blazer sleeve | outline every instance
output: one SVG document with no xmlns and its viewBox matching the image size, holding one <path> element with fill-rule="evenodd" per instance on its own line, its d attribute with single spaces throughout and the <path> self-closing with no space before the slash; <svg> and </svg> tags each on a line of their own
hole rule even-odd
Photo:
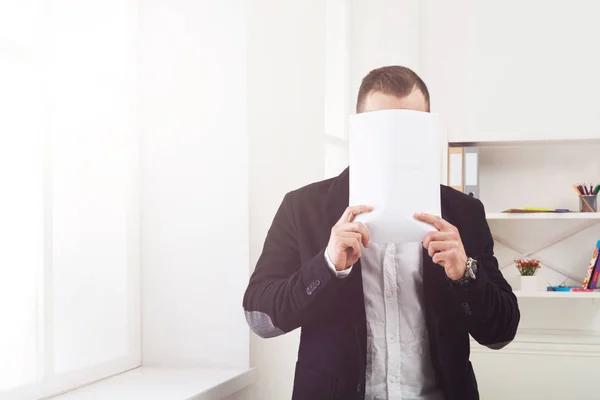
<svg viewBox="0 0 600 400">
<path fill-rule="evenodd" d="M 478 200 L 477 212 L 470 223 L 476 224 L 475 232 L 479 232 L 479 239 L 478 254 L 466 254 L 478 260 L 478 269 L 475 281 L 464 287 L 452 285 L 454 294 L 459 302 L 463 313 L 466 319 L 469 332 L 477 342 L 492 349 L 499 349 L 510 343 L 515 337 L 520 319 L 520 314 L 517 299 L 508 283 L 504 278 L 499 268 L 497 259 L 494 255 L 494 242 L 486 218 L 483 204 Z"/>
<path fill-rule="evenodd" d="M 243 306 L 246 319 L 251 330 L 258 335 L 264 338 L 279 336 L 315 320 L 318 316 L 320 311 L 333 301 L 338 288 L 342 286 L 346 280 L 335 277 L 327 263 L 323 249 L 305 262 L 301 262 L 298 244 L 298 234 L 292 207 L 292 194 L 287 193 L 275 216 L 266 238 L 262 253 L 252 274 L 243 299 Z"/>
</svg>

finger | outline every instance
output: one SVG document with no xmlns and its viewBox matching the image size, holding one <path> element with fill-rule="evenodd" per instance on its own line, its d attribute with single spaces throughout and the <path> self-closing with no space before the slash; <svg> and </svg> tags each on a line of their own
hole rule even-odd
<svg viewBox="0 0 600 400">
<path fill-rule="evenodd" d="M 363 223 L 359 223 L 359 233 L 361 234 L 362 238 L 362 243 L 364 247 L 368 247 L 370 242 L 370 234 L 367 228 Z"/>
<path fill-rule="evenodd" d="M 455 255 L 455 252 L 451 250 L 447 251 L 444 251 L 436 253 L 433 255 L 432 260 L 435 264 L 439 264 L 440 265 L 445 266 L 445 264 L 449 263 Z"/>
<path fill-rule="evenodd" d="M 336 231 L 340 233 L 347 232 L 351 232 L 360 233 L 360 227 L 362 224 L 358 222 L 349 222 L 351 223 L 346 223 L 336 226 Z"/>
<path fill-rule="evenodd" d="M 429 244 L 428 249 L 427 247 L 429 256 L 433 257 L 436 253 L 442 252 L 454 249 L 458 247 L 456 242 L 452 241 L 434 241 Z"/>
<path fill-rule="evenodd" d="M 428 248 L 431 241 L 443 241 L 454 240 L 458 239 L 458 237 L 455 232 L 445 232 L 436 231 L 432 232 L 429 232 L 425 237 L 423 241 L 423 244 L 424 248 Z"/>
<path fill-rule="evenodd" d="M 344 249 L 351 249 L 352 251 L 352 256 L 359 257 L 360 257 L 361 251 L 360 246 L 360 242 L 357 238 L 342 237 L 341 239 L 340 237 L 340 242 Z"/>
<path fill-rule="evenodd" d="M 340 219 L 339 219 L 337 224 L 348 223 L 346 222 L 351 222 L 353 221 L 355 216 L 362 213 L 372 211 L 373 208 L 369 206 L 363 205 L 359 205 L 355 206 L 351 206 L 347 207 Z"/>
<path fill-rule="evenodd" d="M 441 231 L 452 231 L 456 229 L 454 226 L 439 216 L 434 215 L 425 213 L 417 213 L 413 216 L 418 220 L 428 223 L 432 225 L 437 229 Z"/>
<path fill-rule="evenodd" d="M 349 223 L 346 223 L 338 226 L 337 228 L 341 234 L 343 232 L 355 232 L 360 234 L 362 242 L 365 247 L 369 247 L 368 246 L 370 239 L 370 235 L 368 230 L 366 226 L 362 223 L 358 222 L 353 222 Z"/>
<path fill-rule="evenodd" d="M 438 261 L 433 261 L 433 263 L 442 267 L 443 267 L 445 270 L 446 266 L 447 261 L 445 260 L 436 260 Z"/>
<path fill-rule="evenodd" d="M 362 235 L 359 233 L 357 232 L 343 231 L 339 233 L 339 237 L 350 238 L 356 239 L 357 240 L 362 241 Z"/>
</svg>

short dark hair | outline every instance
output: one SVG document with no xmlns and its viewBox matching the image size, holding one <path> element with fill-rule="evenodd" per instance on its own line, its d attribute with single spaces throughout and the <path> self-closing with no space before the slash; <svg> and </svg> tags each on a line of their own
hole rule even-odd
<svg viewBox="0 0 600 400">
<path fill-rule="evenodd" d="M 364 101 L 368 95 L 374 92 L 379 92 L 395 96 L 400 98 L 408 96 L 416 86 L 422 93 L 426 101 L 428 112 L 430 108 L 430 98 L 428 88 L 421 78 L 413 71 L 407 67 L 399 66 L 385 66 L 371 71 L 363 79 L 358 94 L 356 108 L 356 112 L 360 113 L 362 109 Z"/>
</svg>

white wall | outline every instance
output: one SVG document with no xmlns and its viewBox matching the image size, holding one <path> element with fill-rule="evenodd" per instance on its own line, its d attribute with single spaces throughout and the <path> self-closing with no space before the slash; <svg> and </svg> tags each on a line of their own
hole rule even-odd
<svg viewBox="0 0 600 400">
<path fill-rule="evenodd" d="M 248 365 L 248 330 L 241 311 L 242 295 L 247 281 L 248 249 L 248 145 L 246 121 L 246 29 L 244 1 L 145 0 L 140 2 L 140 66 L 139 75 L 142 173 L 142 320 L 143 364 L 148 366 L 185 365 L 209 366 L 224 365 L 243 367 Z"/>
<path fill-rule="evenodd" d="M 431 110 L 442 115 L 450 138 L 455 131 L 459 134 L 473 131 L 474 121 L 470 118 L 474 102 L 474 91 L 471 80 L 473 65 L 471 50 L 475 39 L 472 14 L 473 16 L 477 0 L 461 0 L 460 7 L 456 7 L 456 2 L 450 2 L 442 0 L 422 0 L 420 10 L 420 29 L 419 36 L 421 45 L 420 50 L 421 76 L 428 86 L 431 97 Z"/>
<path fill-rule="evenodd" d="M 420 74 L 421 66 L 419 49 L 420 43 L 420 21 L 419 17 L 420 9 L 419 0 L 373 0 L 369 1 L 357 0 L 349 0 L 349 39 L 350 43 L 349 70 L 350 87 L 349 98 L 351 111 L 355 109 L 356 97 L 362 78 L 373 69 L 388 65 L 402 65 L 410 68 Z"/>
<path fill-rule="evenodd" d="M 323 139 L 324 131 L 324 80 L 325 68 L 324 59 L 325 3 L 321 0 L 307 0 L 300 2 L 283 2 L 276 0 L 258 0 L 252 2 L 249 18 L 248 37 L 248 127 L 250 138 L 250 262 L 252 271 L 260 254 L 266 233 L 277 209 L 286 192 L 322 179 L 324 167 Z M 279 400 L 291 397 L 293 372 L 297 355 L 299 331 L 281 337 L 265 340 L 252 335 L 251 348 L 252 365 L 259 367 L 261 379 L 250 399 Z"/>
</svg>

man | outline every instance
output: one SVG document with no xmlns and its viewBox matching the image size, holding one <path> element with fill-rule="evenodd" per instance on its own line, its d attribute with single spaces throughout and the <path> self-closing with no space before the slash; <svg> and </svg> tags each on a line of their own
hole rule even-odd
<svg viewBox="0 0 600 400">
<path fill-rule="evenodd" d="M 493 242 L 481 201 L 445 186 L 441 187 L 441 217 L 416 213 L 415 218 L 432 224 L 438 231 L 428 233 L 422 243 L 388 244 L 371 243 L 366 225 L 353 221 L 357 214 L 372 211 L 368 205 L 348 205 L 349 191 L 348 168 L 340 176 L 301 188 L 286 195 L 269 230 L 263 250 L 244 297 L 244 307 L 249 325 L 255 333 L 264 338 L 280 335 L 301 327 L 301 338 L 292 397 L 297 400 L 352 399 L 470 400 L 479 398 L 476 380 L 469 358 L 470 349 L 469 334 L 481 344 L 494 349 L 501 349 L 514 338 L 520 318 L 517 300 L 498 268 L 493 252 Z M 373 70 L 362 81 L 357 100 L 357 113 L 388 109 L 406 109 L 429 112 L 429 94 L 426 85 L 413 71 L 398 65 Z"/>
</svg>

